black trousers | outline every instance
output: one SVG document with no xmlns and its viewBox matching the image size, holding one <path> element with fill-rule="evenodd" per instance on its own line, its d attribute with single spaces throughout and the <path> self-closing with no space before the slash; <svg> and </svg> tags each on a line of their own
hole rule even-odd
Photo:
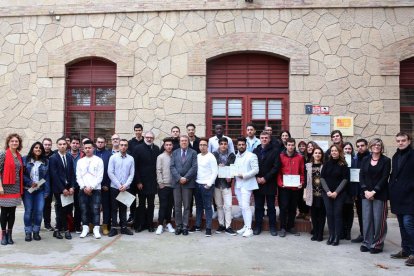
<svg viewBox="0 0 414 276">
<path fill-rule="evenodd" d="M 314 196 L 314 203 L 311 207 L 311 217 L 312 223 L 313 235 L 315 238 L 319 238 L 322 239 L 325 225 L 326 217 L 326 212 L 322 197 L 317 199 Z"/>
<path fill-rule="evenodd" d="M 155 206 L 154 204 L 155 198 L 155 194 L 140 194 L 139 192 L 138 197 L 139 201 L 135 216 L 137 220 L 136 222 L 135 220 L 135 227 L 138 227 L 139 225 L 143 228 L 147 228 L 152 227 L 153 223 L 154 211 Z"/>
<path fill-rule="evenodd" d="M 158 189 L 159 205 L 158 221 L 159 225 L 163 225 L 164 221 L 168 224 L 169 223 L 171 223 L 171 219 L 172 209 L 174 203 L 173 192 L 173 188 L 169 187 L 165 187 L 161 189 Z"/>
<path fill-rule="evenodd" d="M 296 213 L 299 191 L 285 188 L 280 188 L 279 186 L 278 199 L 280 211 L 280 228 L 282 229 L 289 230 L 295 226 L 295 221 Z"/>
<path fill-rule="evenodd" d="M 72 213 L 73 204 L 67 205 L 64 207 L 62 207 L 61 197 L 61 194 L 56 193 L 55 195 L 54 193 L 55 199 L 55 203 L 56 223 L 56 230 L 61 231 L 67 231 L 68 229 L 67 220 L 67 216 Z"/>
<path fill-rule="evenodd" d="M 298 207 L 299 213 L 304 214 L 309 214 L 310 208 L 303 199 L 304 188 L 303 188 L 298 191 L 299 192 L 298 201 Z"/>
<path fill-rule="evenodd" d="M 53 194 L 50 194 L 49 196 L 45 198 L 45 203 L 44 207 L 43 212 L 44 225 L 47 226 L 51 225 L 51 218 L 52 204 Z"/>
<path fill-rule="evenodd" d="M 346 202 L 343 206 L 343 212 L 342 217 L 343 215 L 343 220 L 342 237 L 345 237 L 347 233 L 351 231 L 353 225 L 354 215 L 353 202 L 351 203 Z"/>
<path fill-rule="evenodd" d="M 363 236 L 363 226 L 362 209 L 362 199 L 359 195 L 355 200 L 355 205 L 357 213 L 359 225 L 360 235 Z"/>
<path fill-rule="evenodd" d="M 112 227 L 117 227 L 118 225 L 117 220 L 118 222 L 118 209 L 119 211 L 119 225 L 123 228 L 127 227 L 127 206 L 117 200 L 116 199 L 120 191 L 117 189 L 111 187 L 110 189 L 111 201 L 111 219 Z"/>
<path fill-rule="evenodd" d="M 1 207 L 0 220 L 1 226 L 1 230 L 7 230 L 5 229 L 12 230 L 15 222 L 15 219 L 16 207 Z"/>
<path fill-rule="evenodd" d="M 74 203 L 75 204 L 71 205 L 74 210 L 74 225 L 75 229 L 81 229 L 82 221 L 81 217 L 81 212 L 79 200 L 79 193 L 80 189 L 79 187 L 75 187 L 74 190 Z"/>
<path fill-rule="evenodd" d="M 272 229 L 276 230 L 276 218 L 275 201 L 276 195 L 274 194 L 265 195 L 258 192 L 254 192 L 255 210 L 255 222 L 256 228 L 262 228 L 263 219 L 264 215 L 264 210 L 265 200 L 267 204 L 267 212 L 269 219 L 269 228 Z"/>
<path fill-rule="evenodd" d="M 324 192 L 323 197 L 323 198 L 325 206 L 327 218 L 329 232 L 330 236 L 336 236 L 340 237 L 342 232 L 342 228 L 343 220 L 342 215 L 344 202 L 346 198 L 347 197 L 343 194 L 345 193 L 340 193 L 335 199 L 329 198 Z"/>
</svg>

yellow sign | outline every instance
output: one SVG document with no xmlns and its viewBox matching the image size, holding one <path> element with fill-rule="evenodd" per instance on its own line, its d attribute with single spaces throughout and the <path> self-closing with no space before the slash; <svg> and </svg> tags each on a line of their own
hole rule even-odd
<svg viewBox="0 0 414 276">
<path fill-rule="evenodd" d="M 342 132 L 343 136 L 354 136 L 354 130 L 353 117 L 337 116 L 339 117 L 334 117 L 334 130 L 339 130 Z"/>
</svg>

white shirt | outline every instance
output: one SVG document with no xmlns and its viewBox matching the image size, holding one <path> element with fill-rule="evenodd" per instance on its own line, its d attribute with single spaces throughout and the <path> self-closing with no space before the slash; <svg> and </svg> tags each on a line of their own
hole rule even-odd
<svg viewBox="0 0 414 276">
<path fill-rule="evenodd" d="M 219 148 L 219 142 L 218 144 L 219 138 L 216 136 L 212 136 L 214 137 L 209 138 L 208 145 L 208 151 L 212 153 L 218 150 Z M 233 142 L 231 138 L 223 135 L 222 137 L 227 138 L 228 142 L 228 148 L 230 152 L 235 153 Z"/>
<path fill-rule="evenodd" d="M 214 184 L 218 174 L 218 167 L 216 159 L 212 153 L 209 152 L 203 156 L 200 152 L 197 156 L 197 176 L 196 181 L 198 184 L 202 184 L 206 185 L 210 187 Z"/>
<path fill-rule="evenodd" d="M 103 179 L 104 169 L 104 164 L 102 159 L 94 155 L 91 157 L 84 157 L 78 160 L 76 170 L 76 178 L 80 188 L 81 189 L 88 187 L 92 188 L 94 190 L 101 190 L 101 183 Z"/>
</svg>

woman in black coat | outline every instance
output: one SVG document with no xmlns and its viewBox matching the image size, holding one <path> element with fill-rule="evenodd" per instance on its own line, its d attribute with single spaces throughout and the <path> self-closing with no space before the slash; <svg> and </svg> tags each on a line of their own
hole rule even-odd
<svg viewBox="0 0 414 276">
<path fill-rule="evenodd" d="M 387 157 L 383 155 L 384 147 L 383 143 L 381 139 L 375 138 L 369 144 L 369 149 L 371 152 L 371 156 L 367 156 L 362 161 L 360 172 L 360 181 L 362 193 L 362 207 L 363 229 L 363 237 L 364 239 L 360 248 L 361 252 L 369 252 L 372 254 L 382 252 L 387 231 L 387 202 L 388 194 L 387 189 L 391 166 L 391 160 Z"/>
</svg>

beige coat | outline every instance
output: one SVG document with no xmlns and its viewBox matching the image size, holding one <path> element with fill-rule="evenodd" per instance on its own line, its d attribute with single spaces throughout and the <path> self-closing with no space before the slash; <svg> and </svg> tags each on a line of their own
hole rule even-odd
<svg viewBox="0 0 414 276">
<path fill-rule="evenodd" d="M 312 177 L 312 163 L 307 163 L 305 164 L 306 172 L 306 177 L 307 183 L 306 187 L 304 191 L 303 198 L 306 203 L 306 205 L 311 206 L 312 206 L 313 200 L 313 191 L 312 182 L 313 184 Z M 323 165 L 321 165 L 320 169 L 322 170 Z"/>
</svg>

